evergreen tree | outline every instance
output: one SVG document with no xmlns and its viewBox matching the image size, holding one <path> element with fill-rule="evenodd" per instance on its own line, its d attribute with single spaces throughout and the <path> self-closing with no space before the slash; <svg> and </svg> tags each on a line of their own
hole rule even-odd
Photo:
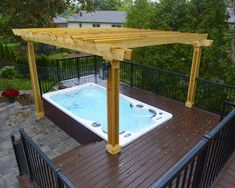
<svg viewBox="0 0 235 188">
<path fill-rule="evenodd" d="M 121 0 L 94 0 L 92 3 L 93 7 L 97 10 L 118 10 L 121 6 Z"/>
<path fill-rule="evenodd" d="M 133 5 L 134 6 L 131 6 L 127 13 L 127 19 L 126 26 L 131 28 L 149 28 L 150 26 L 150 19 L 152 12 L 152 10 L 151 5 L 148 0 L 136 0 Z"/>
<path fill-rule="evenodd" d="M 212 47 L 203 48 L 201 68 L 200 69 L 200 76 L 209 79 L 225 82 L 229 84 L 235 84 L 235 75 L 229 73 L 235 72 L 235 68 L 231 61 L 231 35 L 227 22 L 226 24 L 227 17 L 225 1 L 205 0 L 161 0 L 155 4 L 155 8 L 152 15 L 148 16 L 142 11 L 143 6 L 137 7 L 135 2 L 135 7 L 129 10 L 132 14 L 128 13 L 127 25 L 131 27 L 144 28 L 151 28 L 161 30 L 167 30 L 202 33 L 208 33 L 208 38 L 214 40 Z M 142 48 L 138 50 L 134 50 L 134 60 L 138 63 L 146 63 L 153 66 L 189 74 L 191 66 L 193 48 L 188 45 L 179 45 L 166 45 L 147 48 Z M 148 3 L 147 7 L 152 7 L 148 1 L 144 1 Z"/>
<path fill-rule="evenodd" d="M 186 0 L 162 0 L 158 3 L 156 3 L 155 8 L 154 14 L 152 18 L 151 23 L 152 28 L 162 30 L 181 31 L 185 31 L 187 27 L 187 16 L 189 12 L 189 2 Z"/>
<path fill-rule="evenodd" d="M 188 30 L 192 32 L 203 33 L 208 33 L 208 38 L 214 41 L 212 46 L 208 48 L 204 48 L 203 50 L 202 63 L 201 70 L 206 77 L 212 79 L 216 80 L 221 81 L 227 80 L 225 76 L 229 66 L 231 69 L 231 51 L 230 47 L 231 35 L 227 22 L 228 16 L 226 8 L 225 1 L 203 0 L 204 1 L 195 0 L 191 0 L 189 9 L 188 26 Z"/>
</svg>

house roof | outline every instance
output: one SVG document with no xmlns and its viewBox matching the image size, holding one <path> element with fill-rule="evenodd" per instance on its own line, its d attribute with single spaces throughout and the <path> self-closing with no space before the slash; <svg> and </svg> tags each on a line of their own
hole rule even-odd
<svg viewBox="0 0 235 188">
<path fill-rule="evenodd" d="M 126 12 L 122 11 L 98 11 L 92 12 L 80 11 L 79 13 L 67 19 L 69 20 L 66 21 L 71 22 L 84 22 L 101 23 L 124 23 L 126 19 Z"/>
<path fill-rule="evenodd" d="M 67 19 L 66 19 L 62 17 L 58 16 L 54 18 L 53 17 L 53 22 L 58 24 L 63 23 L 67 23 Z"/>
</svg>

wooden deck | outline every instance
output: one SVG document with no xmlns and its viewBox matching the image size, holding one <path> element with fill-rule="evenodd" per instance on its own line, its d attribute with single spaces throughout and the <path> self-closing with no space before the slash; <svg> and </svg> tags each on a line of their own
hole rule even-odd
<svg viewBox="0 0 235 188">
<path fill-rule="evenodd" d="M 200 140 L 203 134 L 217 124 L 220 118 L 216 115 L 196 108 L 191 109 L 184 106 L 184 104 L 178 102 L 162 96 L 157 96 L 149 92 L 143 91 L 143 90 L 122 85 L 121 88 L 121 92 L 136 99 L 169 112 L 173 114 L 173 118 L 164 124 L 156 128 L 123 148 L 120 155 L 114 156 L 107 153 L 105 148 L 106 142 L 103 141 L 79 147 L 61 156 L 57 157 L 54 161 L 62 170 L 67 177 L 78 187 L 148 187 L 169 169 L 173 165 L 194 145 Z"/>
<path fill-rule="evenodd" d="M 212 188 L 234 188 L 235 186 L 235 180 L 234 182 L 235 178 L 235 153 L 233 153 L 233 156 L 232 154 L 231 158 L 226 164 L 224 168 L 220 173 L 220 174 L 212 186 Z"/>
</svg>

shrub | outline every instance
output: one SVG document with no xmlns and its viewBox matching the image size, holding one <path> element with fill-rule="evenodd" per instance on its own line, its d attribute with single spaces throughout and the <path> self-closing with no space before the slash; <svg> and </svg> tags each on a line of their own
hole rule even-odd
<svg viewBox="0 0 235 188">
<path fill-rule="evenodd" d="M 4 67 L 1 71 L 0 69 L 0 77 L 2 78 L 6 78 L 10 79 L 17 78 L 19 75 L 18 71 L 16 70 L 14 66 L 8 66 Z"/>
<path fill-rule="evenodd" d="M 2 93 L 2 96 L 7 97 L 17 97 L 19 95 L 19 91 L 17 89 L 13 88 L 9 88 L 5 89 Z"/>
</svg>

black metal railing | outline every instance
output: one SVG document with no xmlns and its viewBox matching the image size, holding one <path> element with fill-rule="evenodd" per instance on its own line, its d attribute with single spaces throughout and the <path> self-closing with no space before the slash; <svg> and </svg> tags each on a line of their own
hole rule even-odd
<svg viewBox="0 0 235 188">
<path fill-rule="evenodd" d="M 58 77 L 57 67 L 50 67 L 48 70 L 39 76 L 39 84 L 41 93 L 45 93 L 51 90 L 53 86 L 59 82 Z"/>
<path fill-rule="evenodd" d="M 64 80 L 75 78 L 79 78 L 82 76 L 97 74 L 98 70 L 97 69 L 97 56 L 92 56 L 92 55 L 90 56 L 81 57 L 77 58 L 74 58 L 60 59 L 56 61 L 57 66 L 57 70 L 58 78 L 59 81 Z"/>
<path fill-rule="evenodd" d="M 16 141 L 14 136 L 12 135 L 11 137 L 13 146 L 15 153 L 16 159 L 18 166 L 20 174 L 20 175 L 24 175 L 29 176 L 30 180 L 38 185 L 39 187 L 44 188 L 75 188 L 75 186 L 68 180 L 57 166 L 50 160 L 32 140 L 24 131 L 22 128 L 20 131 L 21 138 L 20 139 Z"/>
<path fill-rule="evenodd" d="M 186 102 L 188 88 L 189 76 L 185 74 L 159 69 L 144 65 L 137 64 L 130 62 L 122 62 L 120 66 L 120 81 L 129 85 L 150 91 L 156 94 L 168 97 L 182 102 Z M 200 78 L 196 81 L 198 82 L 195 100 L 195 106 L 215 113 L 222 114 L 223 112 L 223 100 L 233 101 L 235 94 L 235 86 L 230 86 L 207 80 L 201 79 Z M 53 85 L 57 81 L 67 80 L 73 78 L 79 78 L 82 76 L 93 75 L 93 74 L 97 75 L 99 70 L 100 64 L 103 60 L 96 56 L 86 56 L 88 57 L 71 58 L 67 59 L 63 59 L 57 60 L 57 79 L 54 75 L 55 82 L 49 82 L 52 83 L 42 87 L 42 91 L 45 92 L 49 90 Z"/>
<path fill-rule="evenodd" d="M 121 73 L 120 80 L 125 83 L 131 85 L 129 86 L 133 86 L 153 92 L 153 93 L 169 97 L 183 102 L 186 98 L 187 94 L 187 89 L 189 77 L 187 75 L 170 71 L 155 68 L 148 66 L 133 63 L 129 62 L 122 62 L 121 65 Z"/>
<path fill-rule="evenodd" d="M 197 87 L 196 94 L 195 105 L 200 108 L 206 109 L 207 110 L 208 109 L 213 112 L 217 113 L 218 112 L 223 113 L 223 104 L 225 100 L 229 101 L 233 101 L 235 96 L 235 86 L 231 86 L 223 84 L 222 84 L 212 81 L 201 79 L 199 78 L 197 81 Z"/>
<path fill-rule="evenodd" d="M 223 104 L 222 110 L 223 108 L 221 116 L 221 121 L 227 114 L 228 116 L 228 113 L 232 111 L 234 108 L 235 110 L 235 103 L 233 103 L 230 101 L 225 100 Z"/>
<path fill-rule="evenodd" d="M 157 188 L 174 187 L 178 187 L 185 188 L 183 187 L 192 188 L 199 188 L 210 187 L 226 163 L 233 152 L 235 147 L 235 109 L 230 114 L 223 119 L 212 131 L 204 135 L 200 142 L 196 145 L 179 161 L 164 175 L 155 183 L 151 186 Z"/>
</svg>

